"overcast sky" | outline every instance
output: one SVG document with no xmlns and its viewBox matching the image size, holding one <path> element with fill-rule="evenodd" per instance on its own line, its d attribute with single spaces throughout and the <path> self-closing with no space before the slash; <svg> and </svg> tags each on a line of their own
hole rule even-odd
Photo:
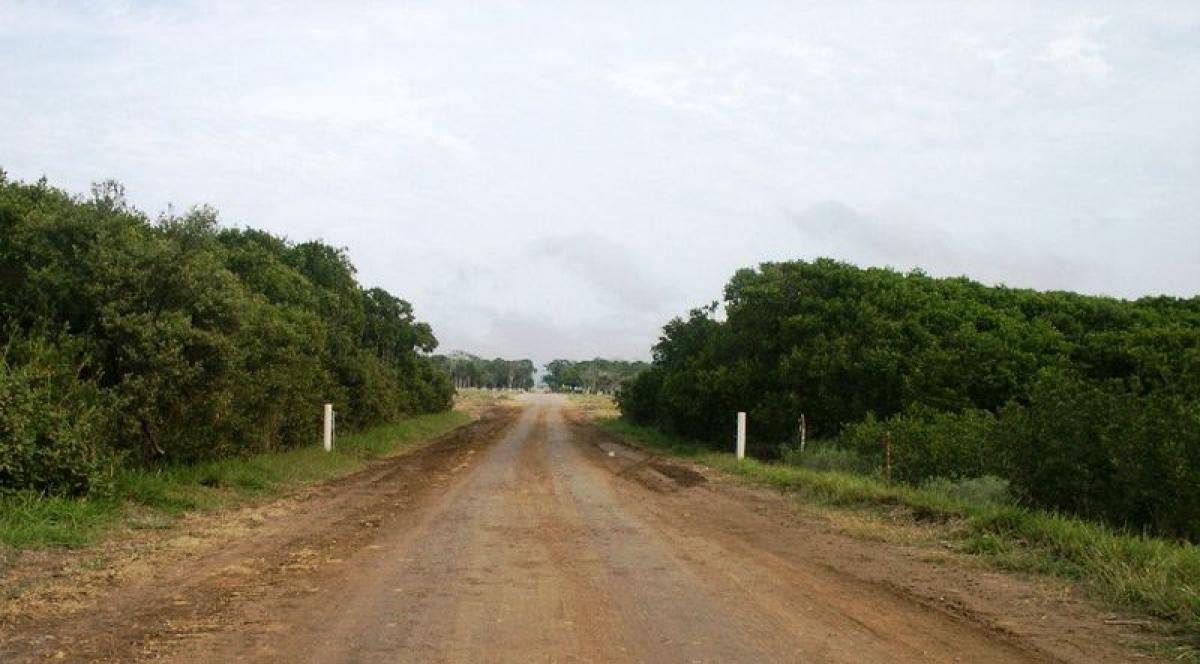
<svg viewBox="0 0 1200 664">
<path fill-rule="evenodd" d="M 316 238 L 348 248 L 363 281 L 409 299 L 448 349 L 534 359 L 604 357 L 644 358 L 666 319 L 717 298 L 733 270 L 765 261 L 822 256 L 1014 285 L 1134 297 L 1155 292 L 1191 296 L 1200 292 L 1200 2 L 1018 3 L 593 2 L 376 4 L 228 2 L 16 3 L 0 0 L 0 165 L 15 179 L 47 178 L 76 193 L 107 177 L 125 183 L 132 203 L 149 212 L 210 203 L 229 225 L 261 227 L 297 240 Z"/>
</svg>

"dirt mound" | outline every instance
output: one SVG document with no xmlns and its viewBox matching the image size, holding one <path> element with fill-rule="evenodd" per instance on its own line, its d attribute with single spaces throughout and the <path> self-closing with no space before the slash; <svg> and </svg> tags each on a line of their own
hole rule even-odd
<svg viewBox="0 0 1200 664">
<path fill-rule="evenodd" d="M 690 468 L 680 465 L 659 460 L 650 464 L 651 468 L 669 478 L 676 484 L 683 487 L 691 487 L 707 482 L 706 478 L 698 472 Z"/>
</svg>

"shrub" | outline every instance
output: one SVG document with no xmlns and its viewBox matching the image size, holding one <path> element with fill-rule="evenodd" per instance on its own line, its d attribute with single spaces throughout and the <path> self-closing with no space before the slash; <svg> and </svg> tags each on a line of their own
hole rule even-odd
<svg viewBox="0 0 1200 664">
<path fill-rule="evenodd" d="M 0 492 L 32 491 L 57 495 L 79 495 L 107 487 L 111 479 L 115 456 L 108 442 L 115 414 L 112 401 L 101 393 L 95 382 L 80 377 L 85 367 L 72 364 L 72 352 L 45 340 L 13 339 L 0 353 Z"/>
<path fill-rule="evenodd" d="M 1000 424 L 1009 447 L 1007 472 L 1019 496 L 1031 504 L 1100 519 L 1120 527 L 1200 540 L 1200 404 L 1166 392 L 1144 393 L 1119 381 L 1098 383 L 1060 372 L 1045 372 L 1035 384 L 1028 405 L 1011 404 L 1001 412 Z"/>
<path fill-rule="evenodd" d="M 990 474 L 1003 474 L 1002 458 L 998 455 L 999 433 L 995 417 L 987 411 L 970 410 L 959 413 L 938 412 L 927 408 L 914 408 L 903 414 L 882 421 L 870 416 L 862 422 L 848 426 L 836 439 L 838 444 L 866 458 L 875 459 L 875 466 L 882 465 L 882 442 L 886 433 L 891 437 L 892 478 L 896 480 L 917 484 L 935 477 L 943 477 L 953 480 Z"/>
</svg>

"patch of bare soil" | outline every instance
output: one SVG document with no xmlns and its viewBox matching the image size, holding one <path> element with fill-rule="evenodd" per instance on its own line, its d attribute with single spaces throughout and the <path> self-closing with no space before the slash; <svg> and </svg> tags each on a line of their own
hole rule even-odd
<svg viewBox="0 0 1200 664">
<path fill-rule="evenodd" d="M 225 512 L 189 515 L 171 530 L 121 532 L 102 544 L 81 550 L 31 552 L 4 569 L 0 581 L 5 594 L 0 610 L 0 661 L 129 661 L 155 655 L 197 635 L 239 621 L 239 608 L 271 596 L 305 594 L 352 552 L 366 546 L 380 529 L 396 527 L 415 512 L 430 491 L 451 481 L 456 473 L 514 422 L 518 409 L 492 409 L 476 421 L 408 453 L 380 461 L 355 474 L 310 486 L 290 496 Z"/>
</svg>

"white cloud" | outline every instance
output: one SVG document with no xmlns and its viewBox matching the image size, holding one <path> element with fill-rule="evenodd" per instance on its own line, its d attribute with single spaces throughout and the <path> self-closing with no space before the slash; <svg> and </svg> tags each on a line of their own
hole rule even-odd
<svg viewBox="0 0 1200 664">
<path fill-rule="evenodd" d="M 479 159 L 478 150 L 466 139 L 440 123 L 436 116 L 454 100 L 446 97 L 419 97 L 405 90 L 402 82 L 389 81 L 387 76 L 376 77 L 360 75 L 348 79 L 344 77 L 320 82 L 310 81 L 297 85 L 276 85 L 251 91 L 237 101 L 243 113 L 262 122 L 285 122 L 313 126 L 335 127 L 339 129 L 373 134 L 377 141 L 384 138 L 395 139 L 404 142 L 427 143 L 468 161 Z"/>
<path fill-rule="evenodd" d="M 634 13 L 610 3 L 480 5 L 450 1 L 421 6 L 213 2 L 60 4 L 0 0 L 0 164 L 14 179 L 41 177 L 76 192 L 107 176 L 123 180 L 134 203 L 148 210 L 210 202 L 228 221 L 347 246 L 365 281 L 409 298 L 448 346 L 498 355 L 645 354 L 668 317 L 717 298 L 732 271 L 757 262 L 822 255 L 974 275 L 986 280 L 1134 296 L 1152 292 L 1195 294 L 1200 272 L 1194 254 L 1200 235 L 1200 129 L 1193 110 L 1200 104 L 1200 3 L 1110 4 L 1102 21 L 1058 2 L 941 4 L 748 2 L 738 4 L 642 3 Z M 813 206 L 839 200 L 861 223 L 830 227 Z M 799 211 L 813 226 L 798 227 L 780 210 Z"/>
<path fill-rule="evenodd" d="M 946 276 L 966 275 L 985 282 L 1004 283 L 1011 286 L 1051 288 L 1061 289 L 1076 286 L 1095 276 L 1073 259 L 1057 254 L 1049 247 L 1032 251 L 1012 242 L 1002 229 L 996 229 L 989 236 L 973 241 L 966 241 L 934 223 L 901 215 L 884 216 L 864 213 L 838 201 L 826 201 L 787 214 L 807 241 L 829 247 L 829 252 L 859 264 L 884 265 L 903 270 L 919 267 L 935 275 Z M 1103 276 L 1110 276 L 1104 266 L 1091 266 Z"/>
<path fill-rule="evenodd" d="M 1110 72 L 1110 67 L 1104 56 L 1105 47 L 1096 34 L 1105 26 L 1106 20 L 1099 18 L 1076 18 L 1067 22 L 1047 44 L 1044 51 L 1044 58 L 1066 75 L 1102 78 L 1107 77 Z"/>
</svg>

